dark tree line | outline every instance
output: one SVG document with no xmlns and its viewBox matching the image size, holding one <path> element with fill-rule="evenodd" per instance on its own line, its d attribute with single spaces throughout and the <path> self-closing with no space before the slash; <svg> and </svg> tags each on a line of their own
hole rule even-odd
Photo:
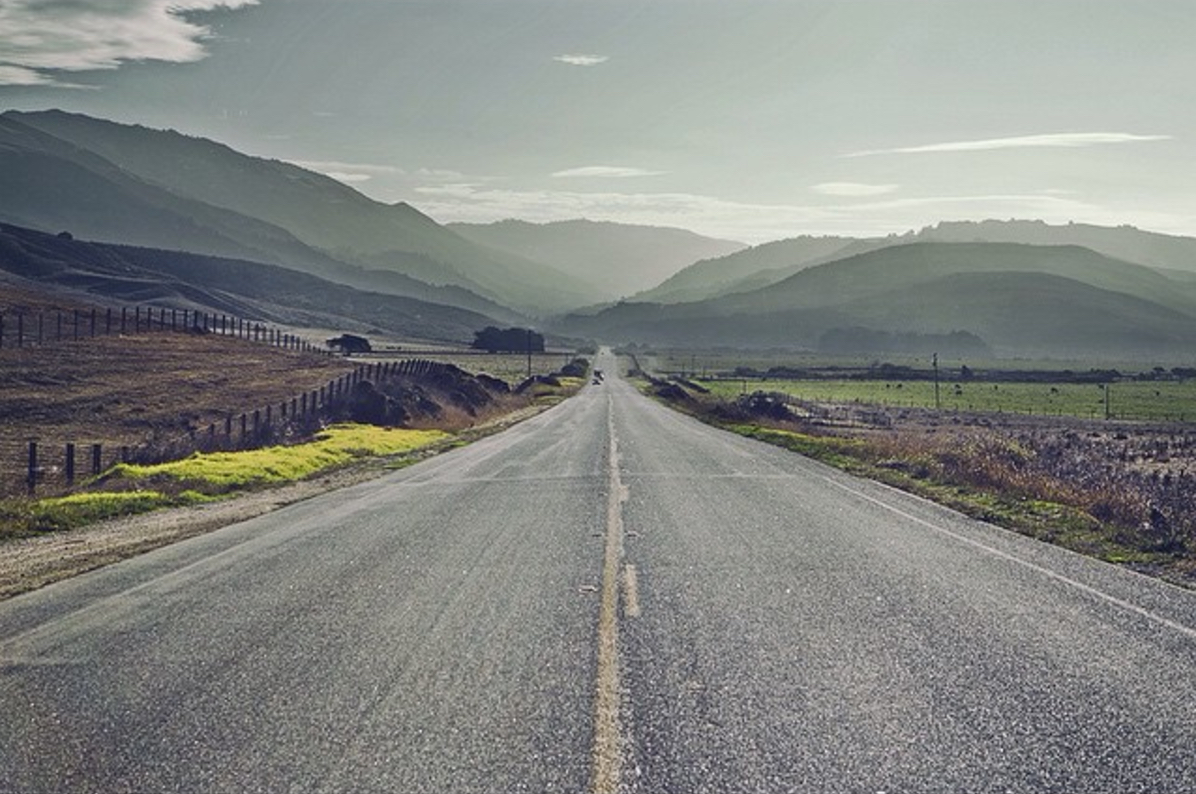
<svg viewBox="0 0 1196 794">
<path fill-rule="evenodd" d="M 545 348 L 543 335 L 529 329 L 516 327 L 501 329 L 493 326 L 489 326 L 475 333 L 475 339 L 471 346 L 475 349 L 485 350 L 489 352 L 543 352 Z"/>
</svg>

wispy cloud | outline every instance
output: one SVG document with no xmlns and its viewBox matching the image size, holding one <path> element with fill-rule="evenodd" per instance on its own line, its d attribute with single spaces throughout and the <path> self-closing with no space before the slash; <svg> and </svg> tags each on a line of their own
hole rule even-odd
<svg viewBox="0 0 1196 794">
<path fill-rule="evenodd" d="M 556 178 L 630 178 L 662 175 L 667 172 L 649 170 L 640 168 L 611 166 L 586 166 L 556 172 L 551 175 Z"/>
<path fill-rule="evenodd" d="M 1147 135 L 1113 132 L 1089 132 L 1085 133 L 1060 133 L 938 143 L 907 147 L 858 151 L 843 156 L 848 157 L 859 157 L 889 154 L 912 154 L 985 151 L 1020 148 L 1077 148 L 1104 145 L 1171 140 L 1171 135 Z"/>
<path fill-rule="evenodd" d="M 377 177 L 403 176 L 407 173 L 399 167 L 381 164 L 356 163 L 337 161 L 289 160 L 291 164 L 308 170 L 317 172 L 342 182 L 355 185 L 363 183 Z"/>
<path fill-rule="evenodd" d="M 82 2 L 78 0 L 4 0 L 0 8 L 0 85 L 31 85 L 79 87 L 61 77 L 61 73 L 114 69 L 127 62 L 135 61 L 194 62 L 206 56 L 204 41 L 212 35 L 208 28 L 189 20 L 188 13 L 222 8 L 235 9 L 257 4 L 258 0 L 106 0 L 102 2 Z"/>
<path fill-rule="evenodd" d="M 898 185 L 892 184 L 871 184 L 848 182 L 827 182 L 811 186 L 812 191 L 825 195 L 843 197 L 872 197 L 892 193 L 898 189 Z"/>
<path fill-rule="evenodd" d="M 574 66 L 589 67 L 598 65 L 609 61 L 609 56 L 589 54 L 563 54 L 553 57 L 554 61 Z"/>
<path fill-rule="evenodd" d="M 715 196 L 685 193 L 595 192 L 505 189 L 493 183 L 462 181 L 415 188 L 420 209 L 441 221 L 489 222 L 514 217 L 537 222 L 584 218 L 634 224 L 682 227 L 710 236 L 756 243 L 808 234 L 835 234 L 864 236 L 899 234 L 946 220 L 981 220 L 991 218 L 1037 218 L 1056 225 L 1072 221 L 1104 225 L 1131 224 L 1161 231 L 1190 228 L 1191 218 L 1102 206 L 1050 191 L 1016 194 L 925 196 L 818 204 L 772 204 L 729 201 Z"/>
</svg>

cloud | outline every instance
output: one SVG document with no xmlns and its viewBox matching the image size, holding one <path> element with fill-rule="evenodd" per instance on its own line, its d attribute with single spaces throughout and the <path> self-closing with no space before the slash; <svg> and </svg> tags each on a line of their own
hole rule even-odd
<svg viewBox="0 0 1196 794">
<path fill-rule="evenodd" d="M 106 0 L 102 2 L 81 2 L 77 0 L 6 0 L 0 3 L 0 75 L 0 85 L 79 87 L 61 79 L 59 73 L 114 69 L 127 62 L 151 60 L 180 63 L 200 60 L 207 54 L 203 42 L 212 36 L 209 28 L 188 20 L 187 13 L 219 9 L 237 9 L 257 4 L 258 0 Z"/>
<path fill-rule="evenodd" d="M 586 54 L 563 54 L 553 57 L 554 61 L 575 66 L 588 67 L 595 66 L 609 61 L 609 56 Z"/>
<path fill-rule="evenodd" d="M 715 196 L 685 193 L 594 192 L 508 189 L 495 184 L 466 180 L 415 188 L 415 205 L 437 220 L 486 223 L 514 217 L 539 223 L 580 218 L 601 221 L 686 228 L 705 235 L 755 244 L 807 234 L 870 236 L 900 234 L 946 220 L 981 220 L 991 218 L 1037 218 L 1056 225 L 1074 221 L 1108 226 L 1129 223 L 1142 228 L 1190 234 L 1193 218 L 1141 209 L 1133 212 L 1083 201 L 1052 191 L 1017 194 L 952 195 L 804 204 L 772 204 L 729 201 Z"/>
<path fill-rule="evenodd" d="M 646 170 L 640 168 L 609 166 L 588 166 L 559 171 L 552 174 L 553 178 L 630 178 L 662 175 L 667 172 Z"/>
<path fill-rule="evenodd" d="M 355 163 L 336 161 L 289 160 L 291 164 L 307 170 L 317 172 L 336 180 L 346 183 L 356 185 L 369 181 L 375 177 L 403 176 L 407 173 L 403 169 L 393 166 L 381 164 Z"/>
<path fill-rule="evenodd" d="M 986 151 L 1020 148 L 1078 148 L 1102 145 L 1171 140 L 1171 135 L 1142 135 L 1127 133 L 1092 132 L 1088 133 L 1069 133 L 1045 134 L 977 140 L 938 143 L 919 146 L 860 151 L 848 154 L 843 157 L 860 157 L 887 154 L 911 154 Z"/>
<path fill-rule="evenodd" d="M 892 193 L 898 189 L 898 185 L 892 184 L 877 185 L 849 182 L 827 182 L 812 186 L 811 190 L 824 195 L 844 197 L 872 197 Z"/>
</svg>

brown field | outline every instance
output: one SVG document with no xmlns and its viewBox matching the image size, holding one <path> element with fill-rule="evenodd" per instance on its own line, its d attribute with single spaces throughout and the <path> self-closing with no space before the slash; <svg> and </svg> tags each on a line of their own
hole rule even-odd
<svg viewBox="0 0 1196 794">
<path fill-rule="evenodd" d="M 354 366 L 345 359 L 287 350 L 219 335 L 159 332 L 129 336 L 106 336 L 42 346 L 0 350 L 0 495 L 24 493 L 29 441 L 38 441 L 40 465 L 61 470 L 66 442 L 77 444 L 76 469 L 81 476 L 91 472 L 91 444 L 103 444 L 105 465 L 115 460 L 121 446 L 181 439 L 214 423 L 223 424 L 226 417 L 272 405 L 317 388 L 350 371 Z M 45 487 L 54 488 L 54 471 L 50 471 Z"/>
<path fill-rule="evenodd" d="M 708 421 L 922 495 L 973 516 L 1075 550 L 1196 588 L 1196 428 L 1191 423 L 1135 422 L 951 411 L 795 400 L 784 394 L 755 393 L 732 401 L 657 380 L 652 389 L 665 400 Z"/>
</svg>

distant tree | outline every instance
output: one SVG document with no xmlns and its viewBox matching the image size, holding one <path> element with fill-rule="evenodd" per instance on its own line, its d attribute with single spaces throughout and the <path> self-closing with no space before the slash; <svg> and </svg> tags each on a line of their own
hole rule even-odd
<svg viewBox="0 0 1196 794">
<path fill-rule="evenodd" d="M 501 329 L 493 326 L 489 326 L 475 333 L 475 339 L 471 346 L 474 349 L 485 350 L 492 353 L 497 352 L 543 352 L 545 348 L 543 335 L 529 329 L 516 327 Z"/>
<path fill-rule="evenodd" d="M 326 343 L 329 348 L 341 350 L 346 355 L 357 353 L 366 353 L 371 352 L 372 347 L 367 338 L 351 334 L 343 334 L 343 335 L 326 340 Z"/>
</svg>

